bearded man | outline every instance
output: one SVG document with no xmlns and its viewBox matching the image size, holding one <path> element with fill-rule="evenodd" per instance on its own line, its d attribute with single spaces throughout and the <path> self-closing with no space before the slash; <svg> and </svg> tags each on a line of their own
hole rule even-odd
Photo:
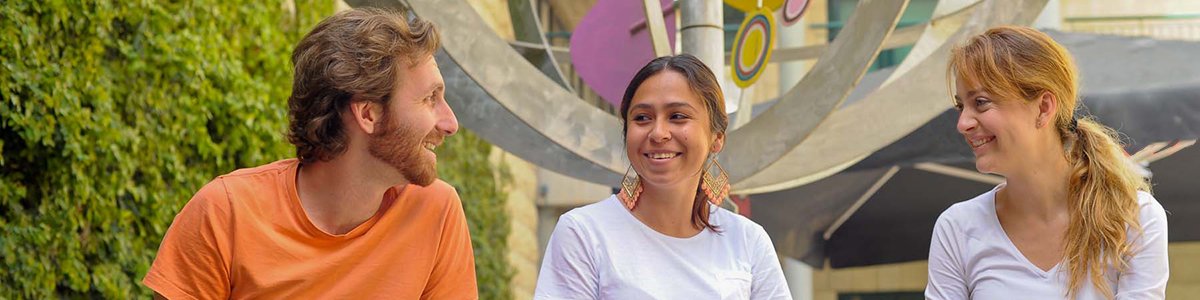
<svg viewBox="0 0 1200 300">
<path fill-rule="evenodd" d="M 288 101 L 289 141 L 297 147 L 297 157 L 221 175 L 200 189 L 178 214 L 164 237 L 155 261 L 143 281 L 159 298 L 180 299 L 264 298 L 269 299 L 477 299 L 473 254 L 463 209 L 455 189 L 437 178 L 435 148 L 459 129 L 456 118 L 444 98 L 444 83 L 433 55 L 439 45 L 439 34 L 432 23 L 392 11 L 356 9 L 342 12 L 321 22 L 299 42 L 291 57 L 295 67 L 293 92 Z"/>
</svg>

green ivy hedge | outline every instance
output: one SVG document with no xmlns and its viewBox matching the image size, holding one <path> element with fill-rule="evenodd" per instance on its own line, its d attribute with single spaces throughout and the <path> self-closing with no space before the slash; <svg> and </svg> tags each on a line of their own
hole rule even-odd
<svg viewBox="0 0 1200 300">
<path fill-rule="evenodd" d="M 291 76 L 290 51 L 303 34 L 333 11 L 334 0 L 298 1 L 179 1 L 7 0 L 0 8 L 0 262 L 0 298 L 143 298 L 151 292 L 140 284 L 175 213 L 206 181 L 237 168 L 254 166 L 295 155 L 284 136 Z M 510 271 L 504 259 L 506 231 L 502 194 L 497 192 L 489 164 L 477 164 L 476 154 L 485 156 L 490 147 L 468 133 L 448 139 L 441 174 L 459 187 L 464 199 L 476 248 L 481 293 L 506 292 Z"/>
<path fill-rule="evenodd" d="M 437 149 L 439 177 L 454 186 L 463 200 L 465 214 L 468 220 L 475 261 L 480 299 L 512 299 L 510 284 L 514 272 L 509 263 L 507 241 L 511 228 L 506 208 L 508 195 L 501 187 L 510 182 L 507 167 L 489 162 L 489 156 L 492 146 L 481 138 L 465 130 L 460 130 L 458 134 L 447 138 L 445 143 Z"/>
</svg>

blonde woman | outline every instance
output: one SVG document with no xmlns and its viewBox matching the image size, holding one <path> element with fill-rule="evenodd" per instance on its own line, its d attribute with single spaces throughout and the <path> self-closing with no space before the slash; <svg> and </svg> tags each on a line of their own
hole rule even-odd
<svg viewBox="0 0 1200 300">
<path fill-rule="evenodd" d="M 1006 182 L 973 199 L 952 205 L 939 217 L 933 233 L 929 258 L 929 280 L 925 294 L 930 299 L 1163 299 L 1168 276 L 1167 221 L 1164 210 L 1148 191 L 1148 183 L 1126 164 L 1123 151 L 1112 130 L 1088 118 L 1076 118 L 1078 72 L 1067 50 L 1043 33 L 1026 27 L 998 27 L 976 36 L 952 51 L 949 62 L 949 73 L 955 89 L 954 101 L 960 112 L 957 128 L 974 152 L 978 171 L 1003 176 Z"/>
</svg>

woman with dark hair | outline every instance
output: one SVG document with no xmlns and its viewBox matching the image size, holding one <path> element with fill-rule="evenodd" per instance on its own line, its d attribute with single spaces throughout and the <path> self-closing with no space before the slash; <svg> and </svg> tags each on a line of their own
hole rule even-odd
<svg viewBox="0 0 1200 300">
<path fill-rule="evenodd" d="M 695 57 L 684 54 L 658 58 L 650 62 L 637 73 L 626 90 L 621 106 L 626 150 L 631 166 L 622 182 L 619 193 L 597 203 L 575 209 L 561 216 L 547 246 L 535 294 L 538 299 L 791 299 L 772 242 L 761 227 L 746 218 L 716 206 L 727 196 L 729 185 L 724 171 L 716 162 L 716 155 L 722 148 L 728 123 L 721 90 L 711 70 Z"/>
<path fill-rule="evenodd" d="M 1069 53 L 1045 34 L 1030 28 L 1005 26 L 988 30 L 952 51 L 949 66 L 950 80 L 955 88 L 955 103 L 960 112 L 957 128 L 975 154 L 978 171 L 1005 176 L 1006 182 L 973 199 L 952 205 L 939 217 L 933 233 L 929 257 L 929 281 L 925 292 L 928 299 L 1163 299 L 1168 276 L 1167 243 L 1167 221 L 1164 210 L 1149 192 L 1147 181 L 1132 169 L 1112 130 L 1089 118 L 1076 118 L 1078 74 Z"/>
</svg>

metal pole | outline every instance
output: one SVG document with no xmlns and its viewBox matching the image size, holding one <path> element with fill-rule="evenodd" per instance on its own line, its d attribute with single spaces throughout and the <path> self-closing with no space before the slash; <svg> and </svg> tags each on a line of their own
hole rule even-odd
<svg viewBox="0 0 1200 300">
<path fill-rule="evenodd" d="M 671 54 L 670 48 L 664 22 L 662 15 L 663 10 L 659 0 L 644 0 L 644 10 L 647 20 L 646 24 L 649 31 L 654 51 L 656 57 L 666 56 Z"/>
<path fill-rule="evenodd" d="M 713 70 L 719 82 L 724 82 L 725 73 L 724 34 L 722 26 L 723 20 L 721 0 L 680 0 L 680 11 L 681 20 L 680 33 L 682 40 L 682 53 L 688 53 L 697 57 Z"/>
<path fill-rule="evenodd" d="M 1063 26 L 1063 19 L 1061 15 L 1061 5 L 1059 0 L 1048 0 L 1045 7 L 1035 20 L 1033 24 L 1033 27 L 1041 29 L 1047 29 L 1060 30 Z"/>
</svg>

